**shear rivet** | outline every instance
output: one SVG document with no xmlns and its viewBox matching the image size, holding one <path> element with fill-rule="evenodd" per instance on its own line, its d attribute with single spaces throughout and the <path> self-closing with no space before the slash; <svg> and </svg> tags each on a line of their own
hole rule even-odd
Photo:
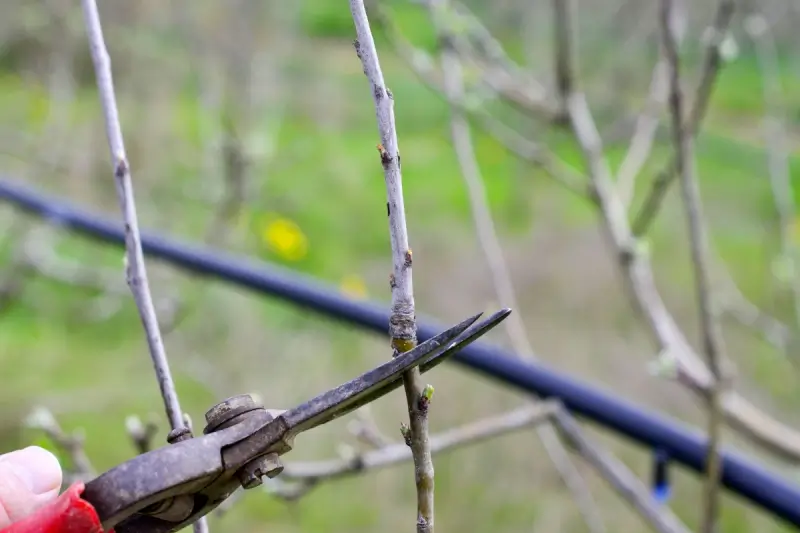
<svg viewBox="0 0 800 533">
<path fill-rule="evenodd" d="M 208 410 L 205 415 L 206 422 L 206 426 L 203 433 L 207 434 L 222 428 L 227 422 L 244 413 L 263 407 L 255 402 L 253 398 L 248 394 L 242 394 L 227 399 Z"/>
<path fill-rule="evenodd" d="M 250 462 L 241 468 L 237 473 L 240 483 L 244 489 L 250 489 L 260 486 L 263 482 L 263 477 L 273 478 L 280 474 L 284 469 L 284 467 L 279 457 L 276 453 L 269 453 Z"/>
</svg>

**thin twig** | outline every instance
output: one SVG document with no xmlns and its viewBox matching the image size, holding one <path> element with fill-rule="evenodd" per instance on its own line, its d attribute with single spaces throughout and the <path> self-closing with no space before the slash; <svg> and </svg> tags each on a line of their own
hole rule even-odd
<svg viewBox="0 0 800 533">
<path fill-rule="evenodd" d="M 798 268 L 800 261 L 800 248 L 796 243 L 797 239 L 793 234 L 797 219 L 797 207 L 795 203 L 795 191 L 792 185 L 787 146 L 788 135 L 782 116 L 788 112 L 784 103 L 783 93 L 777 56 L 778 51 L 766 17 L 759 12 L 749 14 L 745 24 L 745 29 L 754 44 L 763 82 L 763 97 L 765 106 L 764 131 L 771 188 L 778 218 L 780 246 L 780 259 L 786 278 L 781 280 L 788 287 L 792 298 L 794 318 L 793 325 L 800 330 L 800 274 Z"/>
<path fill-rule="evenodd" d="M 106 132 L 120 207 L 122 211 L 125 229 L 126 259 L 126 279 L 130 288 L 145 331 L 148 346 L 165 406 L 166 413 L 173 432 L 186 427 L 164 347 L 150 290 L 144 261 L 130 169 L 126 154 L 114 89 L 110 57 L 105 43 L 96 0 L 81 0 L 89 44 L 105 121 Z M 202 518 L 193 525 L 196 533 L 207 531 L 206 520 Z"/>
<path fill-rule="evenodd" d="M 699 85 L 695 93 L 695 98 L 685 128 L 686 132 L 692 137 L 696 136 L 707 110 L 710 99 L 722 62 L 722 58 L 720 46 L 730 24 L 735 6 L 735 0 L 720 0 L 709 36 Z M 657 174 L 641 207 L 634 218 L 632 226 L 635 235 L 644 235 L 658 212 L 671 184 L 676 177 L 676 162 L 673 156 L 666 167 Z"/>
<path fill-rule="evenodd" d="M 656 286 L 646 247 L 639 245 L 629 223 L 625 208 L 614 189 L 612 174 L 603 156 L 602 140 L 585 99 L 582 94 L 574 94 L 570 99 L 570 123 L 588 166 L 590 199 L 598 208 L 610 237 L 620 267 L 637 308 L 647 323 L 662 352 L 674 358 L 678 364 L 678 379 L 705 398 L 712 380 L 708 369 L 688 342 L 666 306 Z M 727 422 L 751 440 L 790 461 L 800 461 L 800 432 L 774 419 L 733 390 L 725 390 L 722 401 Z M 433 61 L 406 43 L 376 4 L 378 19 L 389 31 L 387 36 L 422 80 L 427 83 Z M 693 116 L 698 117 L 706 106 L 699 103 L 708 99 L 718 65 L 713 68 L 703 68 L 704 73 L 693 109 Z M 728 20 L 726 0 L 722 0 L 717 13 L 715 27 L 719 26 L 721 18 Z M 713 55 L 719 51 L 712 49 L 706 56 L 706 63 L 719 61 Z M 462 101 L 453 103 L 464 108 Z"/>
<path fill-rule="evenodd" d="M 158 431 L 158 426 L 152 419 L 144 423 L 138 416 L 133 415 L 126 418 L 125 424 L 127 432 L 139 454 L 143 454 L 153 449 L 153 440 Z"/>
<path fill-rule="evenodd" d="M 644 485 L 625 465 L 584 434 L 577 422 L 562 406 L 556 410 L 552 415 L 560 432 L 569 445 L 573 448 L 646 520 L 660 533 L 690 533 L 690 531 L 671 510 L 669 507 L 660 505 L 652 498 L 651 493 Z"/>
<path fill-rule="evenodd" d="M 674 0 L 661 0 L 659 18 L 662 37 L 662 43 L 669 68 L 669 97 L 676 170 L 679 177 L 689 233 L 690 252 L 695 281 L 695 290 L 699 309 L 703 346 L 708 367 L 713 377 L 709 392 L 708 450 L 707 454 L 702 529 L 706 533 L 713 533 L 716 528 L 719 512 L 721 461 L 720 449 L 723 420 L 721 409 L 722 363 L 724 348 L 713 291 L 711 286 L 709 240 L 703 217 L 701 195 L 695 169 L 692 136 L 684 127 L 683 115 L 684 105 L 680 74 L 680 60 L 677 42 L 671 23 Z"/>
<path fill-rule="evenodd" d="M 392 45 L 394 50 L 409 66 L 420 81 L 442 98 L 450 105 L 474 117 L 480 123 L 482 128 L 507 149 L 522 159 L 530 162 L 540 168 L 559 184 L 580 197 L 588 197 L 586 179 L 568 164 L 543 147 L 526 138 L 496 118 L 481 106 L 467 104 L 465 99 L 448 99 L 443 86 L 443 81 L 438 80 L 440 74 L 435 68 L 436 61 L 430 54 L 416 47 L 401 34 L 383 6 L 373 1 L 370 6 L 374 11 L 374 18 Z"/>
<path fill-rule="evenodd" d="M 412 459 L 412 452 L 405 443 L 389 443 L 376 449 L 367 451 L 353 457 L 319 461 L 286 464 L 285 469 L 281 476 L 283 480 L 315 485 L 321 482 L 359 474 L 367 471 L 392 466 Z M 439 453 L 501 436 L 505 434 L 546 422 L 555 409 L 557 405 L 548 401 L 537 404 L 523 407 L 498 416 L 493 416 L 479 420 L 430 436 L 431 453 Z"/>
<path fill-rule="evenodd" d="M 573 91 L 574 77 L 577 73 L 575 51 L 576 45 L 573 24 L 574 20 L 573 11 L 576 7 L 574 0 L 552 0 L 554 19 L 554 64 L 557 91 L 559 102 L 559 113 L 558 120 L 565 124 L 568 120 L 568 97 Z"/>
<path fill-rule="evenodd" d="M 789 349 L 793 342 L 797 342 L 797 333 L 786 324 L 765 312 L 748 299 L 744 295 L 731 277 L 730 273 L 724 268 L 719 268 L 716 278 L 718 298 L 722 313 L 733 318 L 741 324 L 757 331 L 764 340 L 770 343 L 784 354 L 790 355 Z M 795 364 L 800 364 L 796 357 L 788 357 L 789 361 Z"/>
<path fill-rule="evenodd" d="M 500 94 L 513 105 L 525 112 L 551 120 L 558 115 L 558 108 L 548 97 L 546 88 L 516 64 L 508 55 L 501 44 L 475 14 L 464 3 L 456 1 L 452 2 L 449 16 L 453 19 L 451 23 L 459 26 L 465 35 L 465 42 L 478 53 L 469 55 L 472 63 L 480 66 L 483 72 L 481 79 L 494 91 Z"/>
<path fill-rule="evenodd" d="M 629 205 L 635 190 L 635 181 L 645 164 L 651 152 L 658 128 L 659 122 L 659 116 L 665 107 L 668 95 L 668 76 L 667 65 L 661 49 L 661 56 L 654 67 L 647 101 L 642 112 L 638 116 L 628 149 L 617 173 L 617 186 L 621 200 L 626 207 Z M 686 34 L 687 20 L 686 6 L 682 4 L 673 11 L 671 22 L 679 44 Z"/>
<path fill-rule="evenodd" d="M 478 238 L 490 270 L 497 299 L 517 311 L 506 324 L 506 330 L 517 356 L 529 360 L 537 359 L 527 334 L 522 316 L 519 312 L 511 277 L 489 208 L 483 179 L 474 151 L 469 125 L 462 111 L 451 104 L 451 136 L 458 161 L 467 189 Z M 602 517 L 584 479 L 576 468 L 551 425 L 537 425 L 536 431 L 553 463 L 567 486 L 572 493 L 590 531 L 597 533 L 605 531 Z M 444 0 L 429 0 L 431 17 L 439 34 L 442 48 L 441 61 L 445 94 L 449 102 L 464 100 L 464 89 L 462 67 L 459 57 L 450 45 L 454 38 L 446 19 L 446 11 L 450 9 Z"/>
<path fill-rule="evenodd" d="M 160 333 L 148 281 L 142 249 L 130 169 L 125 150 L 114 90 L 110 58 L 105 44 L 97 6 L 95 0 L 82 0 L 85 21 L 105 122 L 106 131 L 120 206 L 122 211 L 125 225 L 126 256 L 126 277 L 138 309 L 145 331 L 149 350 L 154 364 L 169 420 L 173 429 L 183 427 L 183 418 Z"/>
<path fill-rule="evenodd" d="M 430 440 L 432 453 L 439 453 L 497 438 L 507 434 L 550 422 L 554 423 L 565 440 L 611 487 L 660 533 L 690 533 L 668 507 L 663 507 L 653 500 L 649 490 L 628 468 L 586 435 L 575 420 L 559 402 L 549 400 L 519 408 L 501 415 L 484 418 L 431 436 Z M 399 464 L 412 459 L 410 451 L 404 443 L 390 443 L 371 450 L 348 457 L 328 460 L 288 463 L 278 483 L 272 485 L 268 490 L 272 494 L 289 501 L 294 501 L 323 483 Z"/>
<path fill-rule="evenodd" d="M 7 310 L 12 303 L 18 299 L 24 291 L 25 283 L 30 272 L 30 265 L 25 247 L 29 235 L 32 231 L 28 221 L 22 218 L 16 218 L 7 232 L 10 249 L 10 253 L 5 266 L 0 273 L 0 312 Z"/>
<path fill-rule="evenodd" d="M 380 431 L 376 422 L 372 416 L 371 410 L 368 404 L 359 409 L 355 414 L 355 419 L 349 424 L 348 428 L 355 437 L 362 442 L 367 444 L 373 448 L 378 449 L 389 445 L 392 443 L 391 439 Z"/>
<path fill-rule="evenodd" d="M 391 276 L 392 302 L 389 330 L 394 353 L 409 351 L 417 344 L 412 275 L 412 252 L 409 246 L 402 187 L 401 164 L 393 110 L 394 102 L 393 96 L 385 84 L 363 0 L 350 0 L 350 7 L 356 30 L 357 38 L 354 45 L 369 83 L 374 102 L 380 140 L 378 149 L 385 176 L 393 269 Z M 423 386 L 418 368 L 404 374 L 404 381 L 410 426 L 406 434 L 414 459 L 417 496 L 417 517 L 416 528 L 418 533 L 434 533 L 434 472 L 428 432 L 428 411 L 432 386 Z"/>
<path fill-rule="evenodd" d="M 66 472 L 68 479 L 68 483 L 79 481 L 86 482 L 95 477 L 96 473 L 94 468 L 85 451 L 84 444 L 85 440 L 83 435 L 78 431 L 68 434 L 62 429 L 52 412 L 45 407 L 38 407 L 33 410 L 26 420 L 26 425 L 30 428 L 39 430 L 45 433 L 49 440 L 69 457 L 71 466 Z"/>
<path fill-rule="evenodd" d="M 611 172 L 604 155 L 602 141 L 584 95 L 576 91 L 569 97 L 570 125 L 584 157 L 602 219 L 634 303 L 645 320 L 661 350 L 675 359 L 680 381 L 705 399 L 712 384 L 712 377 L 707 367 L 689 343 L 662 299 L 655 282 L 646 247 L 640 245 L 631 229 L 626 211 L 615 190 Z M 800 460 L 800 433 L 766 414 L 733 390 L 724 390 L 721 402 L 727 422 L 752 440 L 781 456 L 794 461 Z"/>
</svg>

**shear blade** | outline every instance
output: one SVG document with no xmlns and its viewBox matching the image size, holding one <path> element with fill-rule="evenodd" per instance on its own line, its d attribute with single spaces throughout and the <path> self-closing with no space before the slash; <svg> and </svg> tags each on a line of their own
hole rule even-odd
<svg viewBox="0 0 800 533">
<path fill-rule="evenodd" d="M 417 366 L 424 372 L 436 366 L 495 327 L 511 313 L 511 309 L 503 309 L 480 323 L 473 326 L 482 313 L 477 314 L 410 350 L 346 383 L 328 391 L 281 415 L 290 427 L 289 432 L 295 435 L 321 425 L 346 414 L 391 392 L 402 384 L 402 374 Z"/>
</svg>

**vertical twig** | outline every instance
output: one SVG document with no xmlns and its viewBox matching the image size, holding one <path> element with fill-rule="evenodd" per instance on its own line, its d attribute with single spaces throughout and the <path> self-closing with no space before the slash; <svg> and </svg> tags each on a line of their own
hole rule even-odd
<svg viewBox="0 0 800 533">
<path fill-rule="evenodd" d="M 701 79 L 695 93 L 695 98 L 685 128 L 688 134 L 693 137 L 696 135 L 705 116 L 711 96 L 722 62 L 722 57 L 720 47 L 730 24 L 735 8 L 735 0 L 720 0 L 717 9 L 714 22 L 710 29 L 708 42 L 702 68 Z M 650 225 L 654 221 L 669 188 L 677 175 L 675 157 L 657 174 L 643 203 L 633 220 L 632 226 L 633 232 L 637 236 L 646 233 Z"/>
<path fill-rule="evenodd" d="M 574 49 L 576 45 L 572 25 L 574 4 L 574 0 L 553 0 L 554 23 L 554 53 L 556 81 L 559 102 L 558 121 L 564 123 L 568 122 L 568 99 L 573 90 L 574 80 L 576 73 Z"/>
<path fill-rule="evenodd" d="M 125 225 L 126 265 L 126 279 L 135 301 L 145 330 L 148 346 L 157 375 L 167 414 L 173 429 L 184 426 L 183 418 L 160 333 L 148 281 L 142 250 L 130 169 L 125 150 L 114 90 L 110 59 L 104 40 L 100 19 L 95 0 L 82 0 L 84 14 L 90 49 L 96 75 L 98 90 L 104 115 L 106 132 L 111 156 L 118 197 Z"/>
<path fill-rule="evenodd" d="M 392 94 L 385 84 L 363 0 L 350 0 L 350 7 L 354 22 L 357 36 L 354 46 L 370 85 L 375 107 L 380 140 L 378 149 L 385 176 L 393 269 L 391 276 L 392 305 L 389 328 L 394 353 L 410 350 L 416 345 L 416 328 L 412 276 L 412 253 L 408 243 L 403 194 L 400 156 L 395 125 Z M 417 518 L 416 529 L 418 533 L 434 533 L 434 472 L 428 432 L 428 409 L 432 387 L 427 386 L 423 388 L 418 368 L 404 374 L 404 384 L 409 414 L 410 427 L 404 433 L 413 455 L 417 496 Z"/>
<path fill-rule="evenodd" d="M 123 215 L 126 253 L 125 257 L 126 279 L 136 304 L 145 332 L 148 346 L 172 430 L 186 427 L 169 367 L 150 290 L 143 256 L 130 168 L 126 154 L 114 89 L 111 62 L 105 42 L 96 0 L 82 0 L 82 5 L 90 50 L 105 122 L 106 132 L 120 207 Z M 204 518 L 195 523 L 194 530 L 198 532 L 208 531 Z"/>
<path fill-rule="evenodd" d="M 722 372 L 721 365 L 724 348 L 713 294 L 711 288 L 709 246 L 707 230 L 704 224 L 699 186 L 694 167 L 692 134 L 684 125 L 683 116 L 684 110 L 683 93 L 680 83 L 680 61 L 676 40 L 670 20 L 673 7 L 673 0 L 660 0 L 660 23 L 663 45 L 669 71 L 669 103 L 672 121 L 672 133 L 675 152 L 675 167 L 680 181 L 682 197 L 688 224 L 691 254 L 700 318 L 703 346 L 712 380 L 709 393 L 708 450 L 706 462 L 706 481 L 704 491 L 704 509 L 701 532 L 710 533 L 715 531 L 719 511 L 720 455 L 719 449 L 723 421 L 721 403 Z"/>
<path fill-rule="evenodd" d="M 450 130 L 455 152 L 467 189 L 478 238 L 491 273 L 496 297 L 508 307 L 518 309 L 515 292 L 486 197 L 484 182 L 474 151 L 469 123 L 463 110 L 456 104 L 464 100 L 464 81 L 461 61 L 453 46 L 454 36 L 447 19 L 452 8 L 446 0 L 429 0 L 428 4 L 441 44 L 441 67 L 443 75 L 443 89 L 451 110 Z M 605 531 L 603 520 L 589 489 L 561 442 L 551 423 L 536 425 L 535 430 L 555 467 L 574 497 L 577 505 L 590 531 L 597 533 Z M 537 359 L 527 334 L 521 314 L 517 312 L 506 321 L 506 330 L 517 357 L 529 360 Z M 559 70 L 563 76 L 566 90 L 572 90 L 571 61 L 567 61 Z M 565 28 L 560 33 L 570 34 Z M 557 4 L 563 0 L 555 0 Z M 566 47 L 572 48 L 567 42 Z"/>
<path fill-rule="evenodd" d="M 800 274 L 797 270 L 800 259 L 800 251 L 794 241 L 793 230 L 797 215 L 797 207 L 795 203 L 795 192 L 792 185 L 787 146 L 787 134 L 782 115 L 788 113 L 783 101 L 783 89 L 780 78 L 780 67 L 778 63 L 778 51 L 766 17 L 758 12 L 753 12 L 746 19 L 745 28 L 755 46 L 756 56 L 761 72 L 765 113 L 764 122 L 765 144 L 767 151 L 769 173 L 774 202 L 778 217 L 781 262 L 786 265 L 787 279 L 781 280 L 788 284 L 793 303 L 794 321 L 792 325 L 796 329 L 800 324 Z M 789 349 L 795 342 L 790 342 Z"/>
<path fill-rule="evenodd" d="M 668 76 L 667 65 L 663 55 L 663 50 L 659 50 L 659 58 L 653 70 L 648 98 L 643 110 L 637 119 L 633 134 L 627 151 L 617 173 L 617 186 L 621 200 L 626 207 L 630 204 L 635 191 L 635 183 L 651 152 L 658 129 L 660 116 L 665 106 L 668 96 Z M 672 14 L 671 22 L 679 44 L 684 38 L 688 24 L 687 8 L 683 2 L 679 2 Z"/>
</svg>

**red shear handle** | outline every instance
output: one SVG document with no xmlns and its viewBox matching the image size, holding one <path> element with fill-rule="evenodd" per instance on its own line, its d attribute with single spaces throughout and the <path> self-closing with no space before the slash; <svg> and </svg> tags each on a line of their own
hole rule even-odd
<svg viewBox="0 0 800 533">
<path fill-rule="evenodd" d="M 54 501 L 25 518 L 1 530 L 0 533 L 104 533 L 98 516 L 92 505 L 80 496 L 84 489 L 84 483 L 77 482 L 72 485 Z M 106 533 L 113 533 L 112 530 Z"/>
</svg>

